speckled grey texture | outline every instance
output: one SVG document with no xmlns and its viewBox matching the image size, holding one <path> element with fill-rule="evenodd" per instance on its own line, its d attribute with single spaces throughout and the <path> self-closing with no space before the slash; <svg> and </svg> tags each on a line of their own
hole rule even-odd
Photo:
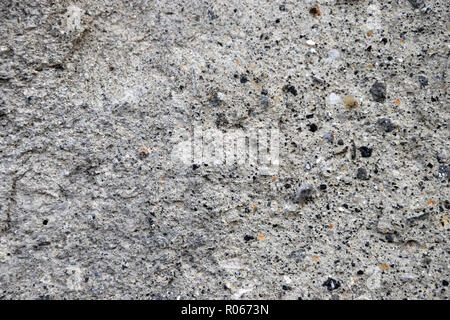
<svg viewBox="0 0 450 320">
<path fill-rule="evenodd" d="M 100 1 L 0 0 L 0 299 L 198 299 L 448 299 L 450 275 L 449 214 L 449 101 L 448 97 L 449 7 L 446 0 L 248 1 Z M 263 173 L 254 166 L 189 165 L 177 160 L 175 146 L 187 138 L 177 133 L 194 125 L 217 132 L 275 127 L 280 129 L 279 169 L 272 174 Z M 302 185 L 311 185 L 314 191 L 303 201 L 296 201 L 296 190 Z"/>
</svg>

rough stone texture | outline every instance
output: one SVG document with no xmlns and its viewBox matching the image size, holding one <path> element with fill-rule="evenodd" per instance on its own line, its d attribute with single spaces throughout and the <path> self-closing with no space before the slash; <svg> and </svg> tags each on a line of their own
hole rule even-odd
<svg viewBox="0 0 450 320">
<path fill-rule="evenodd" d="M 213 298 L 218 299 L 447 299 L 450 268 L 449 221 L 449 101 L 448 97 L 449 21 L 448 0 L 410 1 L 343 0 L 293 1 L 168 1 L 102 1 L 0 0 L 0 299 L 48 299 L 90 298 L 175 299 Z M 278 126 L 282 137 L 279 172 L 267 176 L 250 167 L 185 166 L 173 157 L 174 146 L 184 138 L 174 133 L 180 128 L 188 128 L 194 121 L 214 130 Z M 311 184 L 316 191 L 313 200 L 295 204 L 295 192 L 301 184 Z M 373 101 L 371 86 L 378 81 L 386 85 L 385 98 Z M 356 179 L 357 168 L 364 168 L 369 179 Z M 343 98 L 351 95 L 353 108 L 346 108 Z M 361 147 L 372 148 L 370 156 L 361 157 Z"/>
</svg>

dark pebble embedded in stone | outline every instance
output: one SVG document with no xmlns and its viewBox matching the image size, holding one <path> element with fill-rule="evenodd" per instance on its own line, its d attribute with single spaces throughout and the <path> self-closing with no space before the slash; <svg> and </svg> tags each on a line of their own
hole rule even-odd
<svg viewBox="0 0 450 320">
<path fill-rule="evenodd" d="M 443 286 L 448 286 L 449 284 L 450 283 L 446 280 L 443 280 L 442 283 Z"/>
<path fill-rule="evenodd" d="M 366 169 L 362 168 L 358 168 L 356 177 L 358 178 L 356 179 L 363 180 L 369 180 L 369 176 Z"/>
<path fill-rule="evenodd" d="M 140 153 L 139 151 L 138 157 L 140 160 L 144 160 L 145 158 L 149 157 L 149 153 L 147 152 L 141 151 Z"/>
<path fill-rule="evenodd" d="M 360 270 L 358 271 L 357 272 L 358 275 L 363 275 L 364 273 L 364 271 L 362 270 Z"/>
<path fill-rule="evenodd" d="M 211 19 L 211 21 L 217 18 L 219 16 L 215 15 L 215 14 L 212 10 L 208 10 L 208 17 L 210 21 Z"/>
<path fill-rule="evenodd" d="M 312 132 L 316 132 L 318 128 L 318 127 L 317 125 L 313 123 L 314 124 L 309 124 L 309 130 Z"/>
<path fill-rule="evenodd" d="M 269 98 L 267 96 L 263 95 L 261 96 L 260 97 L 260 104 L 263 108 L 267 108 L 269 105 Z"/>
<path fill-rule="evenodd" d="M 282 287 L 283 290 L 288 291 L 292 290 L 292 288 L 290 286 L 284 285 Z"/>
<path fill-rule="evenodd" d="M 450 166 L 446 165 L 441 165 L 438 170 L 439 177 L 442 178 L 446 179 L 450 179 Z"/>
<path fill-rule="evenodd" d="M 413 224 L 418 221 L 422 221 L 428 219 L 429 215 L 429 213 L 427 212 L 425 213 L 415 217 L 407 218 L 406 221 L 409 225 Z"/>
<path fill-rule="evenodd" d="M 240 83 L 244 83 L 243 84 L 249 81 L 247 77 L 245 76 L 241 76 L 240 81 Z"/>
<path fill-rule="evenodd" d="M 334 133 L 332 132 L 326 132 L 323 137 L 324 142 L 327 143 L 333 143 L 334 141 Z"/>
<path fill-rule="evenodd" d="M 329 278 L 321 285 L 326 287 L 328 291 L 332 291 L 336 289 L 340 288 L 341 285 L 339 281 L 337 280 L 331 279 L 333 278 Z"/>
<path fill-rule="evenodd" d="M 308 184 L 302 184 L 297 190 L 295 196 L 294 201 L 298 203 L 302 203 L 309 199 L 313 196 L 314 192 L 314 189 L 312 185 Z"/>
<path fill-rule="evenodd" d="M 305 250 L 301 249 L 299 249 L 291 252 L 288 256 L 289 259 L 293 259 L 296 262 L 301 262 L 305 259 L 306 255 L 306 254 Z"/>
<path fill-rule="evenodd" d="M 381 118 L 379 119 L 378 119 L 377 123 L 385 132 L 389 132 L 393 131 L 396 127 L 390 119 L 386 118 Z"/>
<path fill-rule="evenodd" d="M 283 92 L 290 93 L 295 96 L 297 96 L 297 91 L 295 87 L 291 85 L 285 85 L 283 88 Z"/>
<path fill-rule="evenodd" d="M 372 153 L 372 148 L 370 148 L 366 146 L 363 146 L 357 149 L 360 151 L 362 157 L 371 157 Z"/>
<path fill-rule="evenodd" d="M 309 9 L 309 13 L 313 16 L 320 16 L 321 14 L 320 10 L 317 4 L 316 5 L 312 7 Z"/>
<path fill-rule="evenodd" d="M 244 238 L 245 241 L 247 242 L 255 239 L 255 237 L 249 235 L 245 235 Z"/>
<path fill-rule="evenodd" d="M 389 234 L 385 236 L 386 241 L 390 243 L 392 243 L 394 240 L 393 236 L 390 234 Z"/>
<path fill-rule="evenodd" d="M 421 87 L 424 87 L 428 85 L 428 78 L 427 78 L 423 76 L 419 76 L 418 78 L 419 84 L 420 82 Z"/>
<path fill-rule="evenodd" d="M 370 92 L 372 95 L 373 100 L 377 102 L 384 102 L 386 99 L 386 86 L 385 84 L 378 81 L 374 83 L 370 90 Z"/>
<path fill-rule="evenodd" d="M 415 8 L 419 8 L 424 4 L 424 0 L 408 0 L 411 5 Z"/>
</svg>

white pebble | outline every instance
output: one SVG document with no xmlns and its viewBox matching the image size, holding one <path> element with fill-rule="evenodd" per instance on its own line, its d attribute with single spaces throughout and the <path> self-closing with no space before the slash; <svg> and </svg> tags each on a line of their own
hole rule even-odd
<svg viewBox="0 0 450 320">
<path fill-rule="evenodd" d="M 338 58 L 339 58 L 340 54 L 338 50 L 334 49 L 332 49 L 331 51 L 330 49 L 328 60 L 327 58 L 328 63 L 331 63 Z"/>
<path fill-rule="evenodd" d="M 329 96 L 328 100 L 331 105 L 334 105 L 340 103 L 341 100 L 339 96 L 334 93 L 331 93 Z"/>
</svg>

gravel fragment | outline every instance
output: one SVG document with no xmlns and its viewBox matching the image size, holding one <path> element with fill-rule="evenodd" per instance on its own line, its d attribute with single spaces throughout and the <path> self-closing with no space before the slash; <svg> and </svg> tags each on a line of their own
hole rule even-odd
<svg viewBox="0 0 450 320">
<path fill-rule="evenodd" d="M 408 0 L 412 7 L 415 8 L 419 8 L 424 4 L 424 0 Z"/>
<path fill-rule="evenodd" d="M 305 259 L 306 255 L 306 254 L 305 250 L 301 249 L 299 249 L 291 252 L 288 256 L 289 259 L 292 259 L 298 263 L 303 261 Z"/>
<path fill-rule="evenodd" d="M 377 81 L 377 82 L 374 83 L 370 90 L 370 92 L 372 95 L 373 100 L 377 102 L 384 102 L 386 99 L 386 85 L 383 83 Z"/>
<path fill-rule="evenodd" d="M 369 180 L 369 176 L 366 169 L 362 168 L 358 168 L 356 177 L 358 178 L 356 179 L 363 180 Z"/>
<path fill-rule="evenodd" d="M 296 191 L 294 201 L 298 203 L 303 203 L 308 200 L 311 199 L 314 193 L 314 189 L 312 185 L 308 184 L 302 184 Z"/>
<path fill-rule="evenodd" d="M 448 165 L 441 165 L 440 167 L 439 165 L 438 173 L 439 177 L 445 179 L 450 179 L 450 166 Z"/>
<path fill-rule="evenodd" d="M 423 76 L 419 76 L 418 79 L 419 82 L 421 87 L 422 87 L 422 88 L 427 86 L 428 84 L 428 78 L 427 78 Z"/>
<path fill-rule="evenodd" d="M 386 118 L 382 118 L 378 119 L 377 123 L 385 132 L 389 132 L 393 131 L 396 127 L 392 121 L 390 119 Z"/>
<path fill-rule="evenodd" d="M 341 287 L 341 285 L 339 281 L 331 278 L 329 278 L 321 285 L 325 287 L 326 287 L 328 291 L 332 291 L 337 289 Z"/>
<path fill-rule="evenodd" d="M 359 147 L 358 149 L 360 152 L 362 157 L 366 158 L 371 157 L 372 153 L 372 148 L 370 148 L 366 146 L 361 146 L 363 147 Z"/>
</svg>

